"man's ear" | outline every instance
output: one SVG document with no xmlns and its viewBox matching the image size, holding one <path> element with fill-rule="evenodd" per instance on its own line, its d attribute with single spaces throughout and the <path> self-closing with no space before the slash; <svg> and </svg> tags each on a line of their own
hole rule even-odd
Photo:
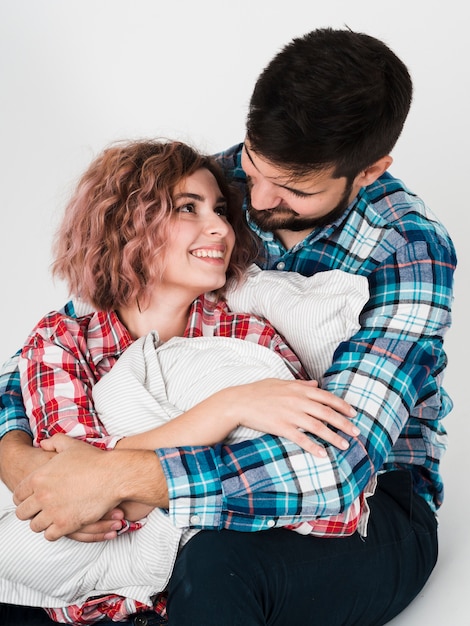
<svg viewBox="0 0 470 626">
<path fill-rule="evenodd" d="M 386 155 L 375 162 L 359 173 L 354 182 L 360 187 L 367 186 L 374 182 L 392 165 L 393 159 L 390 155 Z"/>
</svg>

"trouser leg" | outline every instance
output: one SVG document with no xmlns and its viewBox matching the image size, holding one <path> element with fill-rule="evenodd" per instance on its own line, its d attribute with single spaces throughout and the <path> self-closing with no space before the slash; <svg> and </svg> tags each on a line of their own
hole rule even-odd
<svg viewBox="0 0 470 626">
<path fill-rule="evenodd" d="M 347 538 L 330 539 L 302 536 L 292 531 L 279 529 L 256 533 L 245 533 L 226 531 L 204 531 L 195 536 L 185 547 L 178 558 L 170 584 L 168 609 L 170 626 L 202 625 L 207 626 L 281 626 L 302 624 L 310 626 L 379 626 L 388 622 L 408 605 L 423 587 L 437 561 L 437 526 L 434 516 L 425 502 L 412 491 L 410 473 L 394 472 L 381 477 L 376 494 L 370 500 L 371 514 L 367 539 L 362 539 L 357 535 Z"/>
<path fill-rule="evenodd" d="M 3 626 L 50 626 L 57 623 L 51 620 L 43 610 L 39 608 L 12 605 L 0 603 L 0 624 Z"/>
</svg>

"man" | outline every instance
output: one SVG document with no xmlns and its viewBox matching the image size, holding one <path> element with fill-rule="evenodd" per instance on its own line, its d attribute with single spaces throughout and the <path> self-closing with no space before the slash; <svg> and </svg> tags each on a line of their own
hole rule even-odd
<svg viewBox="0 0 470 626">
<path fill-rule="evenodd" d="M 5 384 L 3 425 L 0 455 L 2 478 L 14 491 L 19 517 L 52 540 L 66 534 L 81 540 L 112 538 L 120 501 L 128 499 L 166 508 L 175 524 L 203 529 L 180 553 L 169 586 L 168 608 L 170 624 L 238 625 L 285 624 L 385 624 L 406 607 L 424 586 L 437 560 L 436 514 L 444 493 L 438 466 L 447 442 L 441 421 L 452 405 L 441 384 L 446 361 L 442 338 L 450 323 L 455 250 L 445 230 L 417 196 L 387 172 L 392 162 L 390 154 L 401 132 L 410 107 L 413 86 L 406 67 L 380 40 L 346 30 L 320 29 L 292 41 L 269 64 L 256 83 L 250 103 L 245 142 L 218 156 L 229 177 L 248 192 L 246 203 L 249 224 L 263 244 L 262 268 L 311 274 L 336 268 L 368 277 L 371 298 L 361 314 L 361 331 L 339 347 L 321 385 L 355 406 L 360 434 L 344 452 L 325 445 L 329 461 L 319 464 L 288 441 L 268 436 L 238 445 L 210 448 L 103 452 L 63 437 L 49 440 L 47 449 L 60 451 L 51 460 L 43 450 L 31 450 L 14 375 Z M 368 500 L 370 511 L 366 537 L 331 538 L 304 537 L 281 528 L 293 519 L 329 516 L 347 507 L 378 473 L 378 487 Z"/>
</svg>

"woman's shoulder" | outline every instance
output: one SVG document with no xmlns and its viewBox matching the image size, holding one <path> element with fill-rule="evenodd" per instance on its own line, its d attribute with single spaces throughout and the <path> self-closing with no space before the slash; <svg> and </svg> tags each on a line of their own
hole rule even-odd
<svg viewBox="0 0 470 626">
<path fill-rule="evenodd" d="M 113 352 L 115 347 L 130 343 L 130 336 L 113 311 L 108 312 L 100 311 L 91 312 L 77 317 L 72 315 L 68 315 L 65 311 L 51 311 L 40 320 L 31 333 L 26 345 L 36 345 L 40 343 L 52 343 L 67 349 L 79 346 L 82 353 L 87 347 L 108 346 Z"/>
</svg>

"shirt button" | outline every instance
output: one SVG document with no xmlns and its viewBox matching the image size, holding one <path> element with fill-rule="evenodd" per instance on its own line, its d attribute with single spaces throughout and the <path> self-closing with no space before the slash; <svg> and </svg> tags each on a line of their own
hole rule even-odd
<svg viewBox="0 0 470 626">
<path fill-rule="evenodd" d="M 190 522 L 195 525 L 200 523 L 201 521 L 201 519 L 199 515 L 195 514 L 190 517 Z"/>
<path fill-rule="evenodd" d="M 134 618 L 134 626 L 148 626 L 148 621 L 147 617 L 142 615 L 139 615 Z"/>
<path fill-rule="evenodd" d="M 280 270 L 284 270 L 285 267 L 285 263 L 282 261 L 277 264 L 276 269 Z"/>
<path fill-rule="evenodd" d="M 267 524 L 268 527 L 271 528 L 275 526 L 275 521 L 271 519 L 271 520 L 268 521 Z"/>
</svg>

